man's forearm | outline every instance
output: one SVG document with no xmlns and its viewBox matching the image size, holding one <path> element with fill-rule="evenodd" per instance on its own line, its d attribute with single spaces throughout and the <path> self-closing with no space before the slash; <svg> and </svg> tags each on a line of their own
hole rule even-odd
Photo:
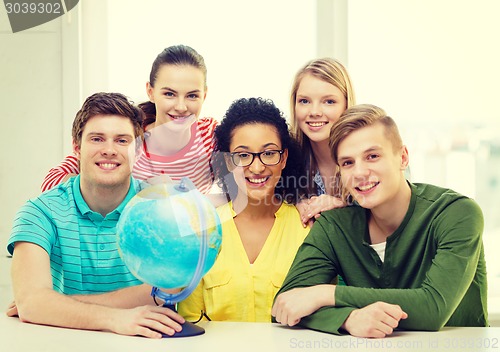
<svg viewBox="0 0 500 352">
<path fill-rule="evenodd" d="M 81 329 L 96 330 L 105 330 L 109 329 L 112 313 L 115 309 L 94 304 L 86 303 L 64 295 L 49 289 L 45 289 L 39 291 L 20 300 L 16 301 L 19 318 L 24 322 Z"/>
<path fill-rule="evenodd" d="M 156 305 L 150 294 L 152 287 L 146 284 L 139 285 L 125 288 L 115 291 L 101 294 L 85 295 L 75 295 L 71 296 L 78 301 L 88 303 L 117 308 L 131 308 L 143 305 Z"/>
</svg>

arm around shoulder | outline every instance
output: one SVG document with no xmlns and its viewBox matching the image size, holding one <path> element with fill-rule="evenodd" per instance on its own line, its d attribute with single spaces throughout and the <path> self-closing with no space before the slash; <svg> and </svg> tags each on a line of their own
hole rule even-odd
<svg viewBox="0 0 500 352">
<path fill-rule="evenodd" d="M 56 186 L 57 185 L 66 181 L 71 177 L 79 174 L 79 166 L 78 159 L 72 155 L 68 155 L 59 165 L 55 167 L 50 169 L 48 173 L 45 177 L 42 183 L 41 187 L 42 193 Z"/>
</svg>

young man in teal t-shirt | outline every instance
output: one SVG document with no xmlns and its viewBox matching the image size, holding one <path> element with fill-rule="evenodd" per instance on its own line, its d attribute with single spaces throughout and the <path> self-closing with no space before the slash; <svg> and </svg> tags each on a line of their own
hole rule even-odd
<svg viewBox="0 0 500 352">
<path fill-rule="evenodd" d="M 79 175 L 27 202 L 17 214 L 7 249 L 12 255 L 12 279 L 14 299 L 7 312 L 7 316 L 18 316 L 24 322 L 80 329 L 106 330 L 125 335 L 139 335 L 161 339 L 161 333 L 169 335 L 181 330 L 182 317 L 172 310 L 154 305 L 150 293 L 152 287 L 142 283 L 132 275 L 120 257 L 116 241 L 116 224 L 125 205 L 139 190 L 140 184 L 130 176 L 138 146 L 142 139 L 143 112 L 130 103 L 125 96 L 117 93 L 97 93 L 87 98 L 72 124 L 73 150 L 80 163 Z"/>
</svg>

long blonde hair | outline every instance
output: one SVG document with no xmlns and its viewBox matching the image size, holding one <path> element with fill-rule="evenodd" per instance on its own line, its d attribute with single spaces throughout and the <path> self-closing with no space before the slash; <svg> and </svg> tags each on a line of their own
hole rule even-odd
<svg viewBox="0 0 500 352">
<path fill-rule="evenodd" d="M 299 143 L 301 147 L 308 164 L 307 172 L 308 184 L 308 192 L 311 194 L 317 194 L 316 186 L 313 179 L 318 166 L 311 148 L 310 140 L 301 130 L 297 121 L 295 113 L 295 108 L 298 88 L 303 78 L 306 74 L 310 74 L 319 79 L 335 86 L 342 92 L 346 100 L 347 109 L 355 104 L 355 96 L 350 77 L 345 66 L 335 59 L 331 58 L 323 58 L 310 61 L 296 73 L 292 86 L 290 100 L 290 108 L 292 132 Z"/>
</svg>

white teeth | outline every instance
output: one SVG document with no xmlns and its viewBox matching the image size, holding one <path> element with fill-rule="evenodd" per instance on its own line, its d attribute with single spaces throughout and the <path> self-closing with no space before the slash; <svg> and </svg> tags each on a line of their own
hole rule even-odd
<svg viewBox="0 0 500 352">
<path fill-rule="evenodd" d="M 373 183 L 368 185 L 362 186 L 358 186 L 357 188 L 362 191 L 366 191 L 371 189 L 376 186 L 376 183 Z"/>
<path fill-rule="evenodd" d="M 312 127 L 320 127 L 326 124 L 325 122 L 309 122 L 308 124 Z"/>
<path fill-rule="evenodd" d="M 98 165 L 100 165 L 100 167 L 107 169 L 111 169 L 116 167 L 117 165 L 118 164 L 106 163 L 102 163 Z"/>
<path fill-rule="evenodd" d="M 254 179 L 249 178 L 248 181 L 252 183 L 262 183 L 266 181 L 266 178 Z"/>
<path fill-rule="evenodd" d="M 195 115 L 191 114 L 191 115 L 185 116 L 177 116 L 169 115 L 174 119 L 187 119 Z"/>
</svg>

